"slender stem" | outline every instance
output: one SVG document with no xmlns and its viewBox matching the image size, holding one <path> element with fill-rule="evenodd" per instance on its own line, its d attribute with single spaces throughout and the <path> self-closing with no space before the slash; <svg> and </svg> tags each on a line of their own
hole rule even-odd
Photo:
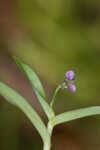
<svg viewBox="0 0 100 150">
<path fill-rule="evenodd" d="M 48 123 L 47 127 L 50 138 L 52 135 L 53 127 L 54 127 L 51 122 L 51 119 Z"/>
<path fill-rule="evenodd" d="M 44 144 L 43 150 L 50 150 L 51 148 L 51 138 L 53 127 L 51 123 L 51 122 L 50 120 L 47 127 L 48 131 L 48 132 L 50 136 L 50 141 L 49 145 L 46 141 Z"/>
<path fill-rule="evenodd" d="M 50 150 L 50 146 L 45 143 L 43 149 L 44 150 Z"/>
<path fill-rule="evenodd" d="M 44 145 L 43 150 L 50 150 L 51 148 L 51 137 L 54 125 L 52 123 L 52 119 L 55 119 L 53 118 L 51 119 L 50 119 L 48 123 L 47 128 L 50 138 L 49 141 L 50 139 L 49 144 L 46 140 L 44 143 Z M 52 107 L 54 103 L 56 96 L 59 90 L 62 88 L 62 89 L 67 88 L 66 83 L 65 82 L 61 84 L 57 86 L 57 87 L 54 92 L 50 105 Z"/>
<path fill-rule="evenodd" d="M 50 106 L 52 107 L 54 103 L 56 96 L 58 92 L 61 87 L 61 85 L 57 85 L 59 86 L 56 88 L 51 101 Z"/>
</svg>

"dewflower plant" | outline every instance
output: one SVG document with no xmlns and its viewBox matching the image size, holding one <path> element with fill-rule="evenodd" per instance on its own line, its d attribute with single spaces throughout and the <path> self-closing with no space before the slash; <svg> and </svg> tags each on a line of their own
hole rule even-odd
<svg viewBox="0 0 100 150">
<path fill-rule="evenodd" d="M 0 95 L 1 95 L 10 103 L 16 106 L 24 112 L 33 125 L 37 130 L 43 142 L 43 150 L 50 150 L 51 148 L 51 137 L 53 130 L 53 129 L 56 125 L 71 121 L 77 119 L 89 116 L 94 115 L 100 114 L 100 106 L 96 106 L 92 107 L 84 108 L 79 109 L 66 112 L 56 115 L 54 110 L 53 107 L 54 101 L 55 103 L 56 96 L 59 91 L 64 89 L 67 88 L 66 90 L 69 89 L 67 90 L 74 93 L 77 91 L 76 87 L 74 83 L 75 79 L 75 74 L 72 70 L 65 73 L 64 82 L 58 85 L 53 94 L 50 104 L 47 101 L 46 95 L 42 85 L 38 77 L 31 67 L 21 61 L 19 58 L 15 57 L 14 56 L 14 60 L 16 63 L 24 73 L 29 80 L 36 95 L 38 100 L 42 107 L 48 119 L 47 127 L 44 123 L 38 114 L 35 110 L 34 107 L 31 106 L 26 99 L 13 89 L 1 82 L 0 83 Z"/>
</svg>

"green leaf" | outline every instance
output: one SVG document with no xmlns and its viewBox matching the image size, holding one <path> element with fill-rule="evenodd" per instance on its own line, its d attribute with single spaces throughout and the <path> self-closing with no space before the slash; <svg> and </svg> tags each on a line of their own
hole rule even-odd
<svg viewBox="0 0 100 150">
<path fill-rule="evenodd" d="M 54 111 L 53 110 L 43 98 L 37 91 L 38 90 L 34 89 L 38 99 L 39 99 L 39 101 L 41 104 L 49 120 L 50 120 L 55 117 Z"/>
<path fill-rule="evenodd" d="M 34 71 L 33 71 L 31 67 L 30 67 L 26 64 L 23 63 L 20 59 L 15 56 L 13 57 L 16 63 L 26 75 L 29 80 L 31 83 L 43 98 L 46 99 L 46 96 L 42 85 L 38 77 Z"/>
<path fill-rule="evenodd" d="M 31 105 L 23 98 L 25 97 L 23 97 L 15 91 L 6 85 L 4 83 L 0 82 L 0 95 L 1 95 L 10 103 L 16 106 L 22 110 L 26 115 L 35 127 L 39 133 L 45 143 L 46 140 L 49 141 L 49 137 L 50 138 L 47 130 L 43 122 L 39 116 L 36 112 L 32 106 L 31 108 Z"/>
<path fill-rule="evenodd" d="M 100 113 L 100 106 L 94 106 L 96 107 L 91 107 L 85 108 L 74 110 L 60 114 L 55 117 L 52 121 L 53 126 L 66 122 L 68 122 L 72 120 L 75 120 L 81 118 L 90 116 L 95 115 L 99 115 Z"/>
<path fill-rule="evenodd" d="M 33 89 L 34 89 L 38 99 L 44 110 L 48 118 L 49 119 L 53 118 L 55 116 L 54 113 L 53 109 L 52 109 L 46 101 L 46 97 L 41 83 L 35 72 L 31 69 L 31 67 L 26 64 L 25 64 L 18 58 L 14 56 L 14 58 L 19 67 L 20 67 L 27 77 L 32 85 Z"/>
</svg>

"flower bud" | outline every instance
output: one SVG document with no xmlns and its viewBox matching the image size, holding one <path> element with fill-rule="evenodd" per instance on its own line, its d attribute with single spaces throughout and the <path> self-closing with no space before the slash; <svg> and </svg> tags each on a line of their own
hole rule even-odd
<svg viewBox="0 0 100 150">
<path fill-rule="evenodd" d="M 69 84 L 68 87 L 69 90 L 73 92 L 76 92 L 76 86 L 72 84 Z"/>
<path fill-rule="evenodd" d="M 74 80 L 74 72 L 72 71 L 68 71 L 67 73 L 66 71 L 65 77 L 66 75 L 66 79 L 70 81 Z"/>
</svg>

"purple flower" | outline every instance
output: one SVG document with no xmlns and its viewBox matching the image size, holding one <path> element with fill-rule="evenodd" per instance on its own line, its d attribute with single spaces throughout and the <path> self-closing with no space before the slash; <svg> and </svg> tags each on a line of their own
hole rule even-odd
<svg viewBox="0 0 100 150">
<path fill-rule="evenodd" d="M 68 87 L 70 91 L 75 92 L 76 92 L 76 86 L 72 84 L 69 84 Z"/>
<path fill-rule="evenodd" d="M 67 73 L 66 71 L 65 77 L 66 75 L 66 79 L 70 81 L 74 80 L 74 72 L 72 71 L 68 71 Z"/>
</svg>

